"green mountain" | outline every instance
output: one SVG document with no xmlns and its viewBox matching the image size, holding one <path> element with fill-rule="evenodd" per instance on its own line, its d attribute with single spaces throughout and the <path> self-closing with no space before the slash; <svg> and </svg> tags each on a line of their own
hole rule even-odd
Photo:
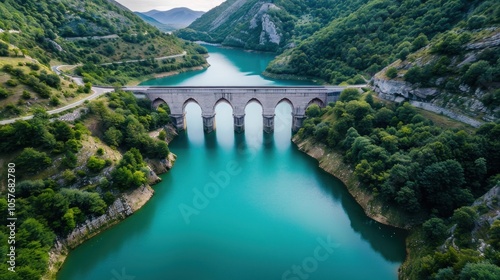
<svg viewBox="0 0 500 280">
<path fill-rule="evenodd" d="M 345 81 L 359 73 L 374 74 L 385 66 L 399 58 L 405 58 L 408 54 L 417 50 L 426 45 L 426 39 L 430 40 L 436 36 L 466 22 L 470 16 L 484 10 L 489 10 L 483 21 L 479 24 L 478 28 L 490 27 L 498 25 L 498 19 L 499 7 L 497 1 L 468 1 L 464 0 L 444 1 L 439 0 L 421 1 L 405 0 L 401 1 L 389 0 L 371 0 L 351 14 L 345 17 L 335 19 L 325 27 L 300 43 L 297 47 L 284 53 L 271 64 L 267 71 L 274 73 L 282 73 L 307 75 L 321 78 L 330 83 L 336 84 Z"/>
<path fill-rule="evenodd" d="M 330 0 L 310 1 L 298 0 L 286 1 L 282 0 L 272 1 L 250 0 L 228 0 L 205 14 L 195 21 L 187 28 L 177 32 L 179 37 L 190 40 L 201 40 L 213 43 L 220 43 L 224 45 L 259 50 L 280 52 L 286 48 L 292 47 L 299 42 L 308 37 L 335 18 L 344 17 L 357 9 L 369 0 L 356 0 L 352 1 L 340 0 Z"/>
<path fill-rule="evenodd" d="M 12 0 L 0 1 L 0 29 L 6 30 L 0 34 L 0 40 L 16 46 L 25 54 L 35 58 L 46 65 L 52 60 L 72 64 L 80 62 L 104 63 L 121 60 L 158 57 L 182 53 L 184 47 L 182 42 L 176 38 L 162 33 L 157 29 L 145 23 L 137 16 L 126 8 L 112 0 L 95 0 L 91 1 L 63 0 L 59 1 L 43 0 L 39 1 L 31 0 L 16 1 Z"/>
<path fill-rule="evenodd" d="M 302 0 L 285 1 L 231 0 L 206 13 L 187 28 L 177 32 L 178 36 L 190 40 L 201 40 L 230 46 L 256 50 L 274 51 L 280 54 L 268 67 L 265 74 L 272 76 L 297 76 L 315 78 L 331 84 L 351 84 L 364 83 L 373 76 L 377 92 L 392 100 L 401 97 L 406 99 L 432 102 L 438 106 L 468 114 L 472 117 L 493 120 L 499 117 L 500 94 L 499 87 L 500 73 L 498 57 L 500 42 L 500 6 L 497 1 L 463 0 L 444 1 L 440 0 L 417 1 L 413 0 L 306 1 Z M 385 68 L 392 62 L 394 81 L 403 81 L 405 85 L 386 83 Z"/>
</svg>

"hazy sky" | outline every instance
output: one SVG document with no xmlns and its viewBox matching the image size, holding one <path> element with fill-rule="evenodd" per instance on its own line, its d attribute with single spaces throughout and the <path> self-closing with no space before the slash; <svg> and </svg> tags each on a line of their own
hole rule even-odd
<svg viewBox="0 0 500 280">
<path fill-rule="evenodd" d="M 226 0 L 115 0 L 128 8 L 133 11 L 138 11 L 143 12 L 148 11 L 154 9 L 163 11 L 171 9 L 177 7 L 186 7 L 196 11 L 207 11 L 217 6 Z"/>
</svg>

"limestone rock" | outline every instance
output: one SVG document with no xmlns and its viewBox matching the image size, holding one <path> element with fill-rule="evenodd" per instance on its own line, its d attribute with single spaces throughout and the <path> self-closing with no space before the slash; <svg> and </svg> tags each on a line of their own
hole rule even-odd
<svg viewBox="0 0 500 280">
<path fill-rule="evenodd" d="M 264 14 L 262 17 L 262 31 L 261 31 L 259 44 L 263 45 L 267 43 L 268 42 L 274 43 L 279 45 L 281 41 L 281 36 L 278 32 L 276 26 L 268 14 Z"/>
</svg>

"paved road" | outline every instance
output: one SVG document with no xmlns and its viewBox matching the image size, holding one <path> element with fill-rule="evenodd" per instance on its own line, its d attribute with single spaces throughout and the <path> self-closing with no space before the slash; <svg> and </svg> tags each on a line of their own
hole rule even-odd
<svg viewBox="0 0 500 280">
<path fill-rule="evenodd" d="M 185 56 L 187 53 L 188 52 L 184 51 L 180 54 L 166 56 L 153 58 L 155 59 L 153 60 L 165 60 L 165 59 L 181 57 Z M 139 59 L 137 60 L 120 61 L 116 62 L 108 63 L 99 64 L 102 65 L 109 65 L 116 64 L 131 63 L 145 61 L 149 59 Z"/>
<path fill-rule="evenodd" d="M 46 112 L 51 115 L 59 113 L 69 109 L 74 108 L 81 105 L 82 104 L 87 100 L 91 100 L 96 98 L 108 92 L 110 92 L 114 90 L 113 88 L 92 87 L 92 94 L 82 99 L 75 102 L 59 108 L 52 110 Z M 32 118 L 33 116 L 31 115 L 29 116 L 20 117 L 6 120 L 4 120 L 0 121 L 0 125 L 2 125 L 12 123 L 18 120 L 28 120 Z"/>
<path fill-rule="evenodd" d="M 106 93 L 114 90 L 113 88 L 97 87 L 92 87 L 92 94 L 80 100 L 62 107 L 52 110 L 46 112 L 49 114 L 56 114 L 64 111 L 81 105 L 87 100 L 91 100 L 96 98 Z M 0 125 L 12 123 L 18 120 L 29 120 L 34 116 L 30 115 L 31 116 L 27 116 L 10 119 L 0 121 Z M 174 55 L 167 56 L 155 58 L 153 59 L 157 60 L 161 60 L 185 56 L 188 53 L 184 50 L 183 53 Z M 64 75 L 68 76 L 61 71 L 60 68 L 64 66 L 79 66 L 77 65 L 57 65 L 50 68 L 59 75 Z M 83 79 L 81 77 L 73 76 L 69 76 L 77 85 L 84 85 Z M 119 64 L 123 63 L 127 63 L 143 61 L 146 59 L 140 60 L 132 60 L 128 61 L 114 62 Z M 104 65 L 113 64 L 111 63 L 101 64 Z"/>
</svg>

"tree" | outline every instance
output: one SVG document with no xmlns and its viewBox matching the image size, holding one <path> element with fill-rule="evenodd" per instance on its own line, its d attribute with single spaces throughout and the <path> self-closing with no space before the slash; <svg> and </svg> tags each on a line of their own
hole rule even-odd
<svg viewBox="0 0 500 280">
<path fill-rule="evenodd" d="M 21 225 L 18 230 L 17 235 L 18 239 L 21 241 L 20 244 L 27 244 L 31 241 L 38 241 L 42 246 L 51 247 L 53 244 L 55 237 L 55 235 L 47 228 L 44 225 L 34 218 L 27 218 Z"/>
<path fill-rule="evenodd" d="M 498 219 L 494 221 L 489 230 L 489 234 L 490 242 L 491 245 L 498 250 L 500 250 L 500 219 L 499 221 Z"/>
<path fill-rule="evenodd" d="M 394 113 L 393 111 L 389 109 L 384 107 L 377 111 L 374 116 L 374 123 L 376 127 L 379 127 L 384 128 L 388 125 L 389 125 L 394 115 Z"/>
<path fill-rule="evenodd" d="M 441 215 L 450 215 L 455 208 L 466 203 L 471 202 L 472 195 L 466 191 L 461 189 L 465 182 L 463 169 L 457 161 L 453 160 L 448 160 L 432 164 L 426 167 L 420 177 L 420 184 L 426 200 L 430 207 L 434 207 L 439 211 Z"/>
<path fill-rule="evenodd" d="M 396 68 L 394 67 L 389 67 L 386 72 L 386 76 L 391 79 L 395 78 L 396 77 L 397 77 L 398 72 Z"/>
<path fill-rule="evenodd" d="M 485 280 L 493 280 L 500 279 L 500 267 L 489 263 L 481 262 L 483 263 L 469 263 L 465 265 L 460 274 L 460 280 L 478 279 Z"/>
<path fill-rule="evenodd" d="M 464 232 L 470 231 L 474 228 L 475 222 L 478 216 L 477 212 L 472 208 L 468 206 L 466 206 L 455 210 L 453 216 L 452 215 L 452 220 L 457 223 L 458 229 L 459 229 Z"/>
<path fill-rule="evenodd" d="M 158 136 L 158 139 L 165 141 L 166 137 L 167 134 L 166 134 L 165 130 L 161 130 Z"/>
<path fill-rule="evenodd" d="M 45 152 L 40 152 L 32 148 L 25 148 L 21 153 L 16 159 L 16 162 L 20 169 L 32 173 L 45 169 L 51 165 L 52 161 Z"/>
<path fill-rule="evenodd" d="M 91 156 L 87 162 L 87 168 L 89 168 L 89 170 L 93 172 L 97 172 L 101 170 L 105 167 L 106 163 L 106 161 L 102 159 L 100 159 L 94 156 Z"/>
<path fill-rule="evenodd" d="M 104 134 L 104 141 L 109 145 L 117 147 L 120 146 L 121 143 L 123 138 L 123 134 L 118 130 L 114 127 L 110 127 Z"/>
<path fill-rule="evenodd" d="M 483 85 L 484 86 L 492 81 L 493 75 L 490 65 L 487 61 L 481 60 L 471 64 L 463 76 L 464 82 L 470 85 L 475 86 Z"/>
<path fill-rule="evenodd" d="M 316 118 L 314 117 L 319 117 L 321 113 L 321 108 L 316 104 L 312 104 L 307 108 L 305 113 L 307 117 Z"/>
<path fill-rule="evenodd" d="M 404 76 L 404 80 L 410 83 L 415 84 L 413 83 L 418 83 L 422 81 L 422 71 L 421 67 L 417 66 L 414 66 L 408 70 Z"/>
<path fill-rule="evenodd" d="M 339 101 L 346 102 L 348 102 L 354 100 L 358 100 L 361 96 L 361 95 L 358 89 L 354 88 L 347 88 L 342 91 L 339 98 Z"/>
<path fill-rule="evenodd" d="M 51 189 L 45 189 L 40 195 L 36 197 L 35 204 L 37 212 L 45 218 L 49 223 L 52 229 L 59 233 L 62 233 L 65 227 L 65 223 L 62 223 L 61 219 L 68 210 L 69 202 L 62 194 L 56 193 Z"/>
<path fill-rule="evenodd" d="M 57 141 L 62 141 L 64 142 L 69 140 L 70 139 L 74 138 L 74 132 L 72 128 L 65 122 L 57 120 L 52 124 L 53 132 L 52 130 L 53 134 Z"/>
<path fill-rule="evenodd" d="M 487 19 L 485 16 L 479 15 L 474 15 L 470 17 L 467 22 L 467 28 L 471 30 L 480 28 L 484 27 L 485 23 L 486 23 Z"/>
<path fill-rule="evenodd" d="M 0 41 L 0 56 L 9 56 L 9 53 L 8 48 L 9 48 L 8 44 L 4 43 Z"/>
<path fill-rule="evenodd" d="M 446 225 L 442 219 L 435 217 L 425 221 L 422 225 L 423 229 L 427 239 L 433 243 L 431 244 L 437 244 L 440 242 L 442 242 L 445 237 L 447 233 L 448 229 Z"/>
<path fill-rule="evenodd" d="M 413 52 L 417 51 L 419 49 L 429 44 L 428 39 L 426 35 L 422 33 L 420 33 L 419 36 L 416 37 L 412 43 L 411 50 Z"/>
</svg>

